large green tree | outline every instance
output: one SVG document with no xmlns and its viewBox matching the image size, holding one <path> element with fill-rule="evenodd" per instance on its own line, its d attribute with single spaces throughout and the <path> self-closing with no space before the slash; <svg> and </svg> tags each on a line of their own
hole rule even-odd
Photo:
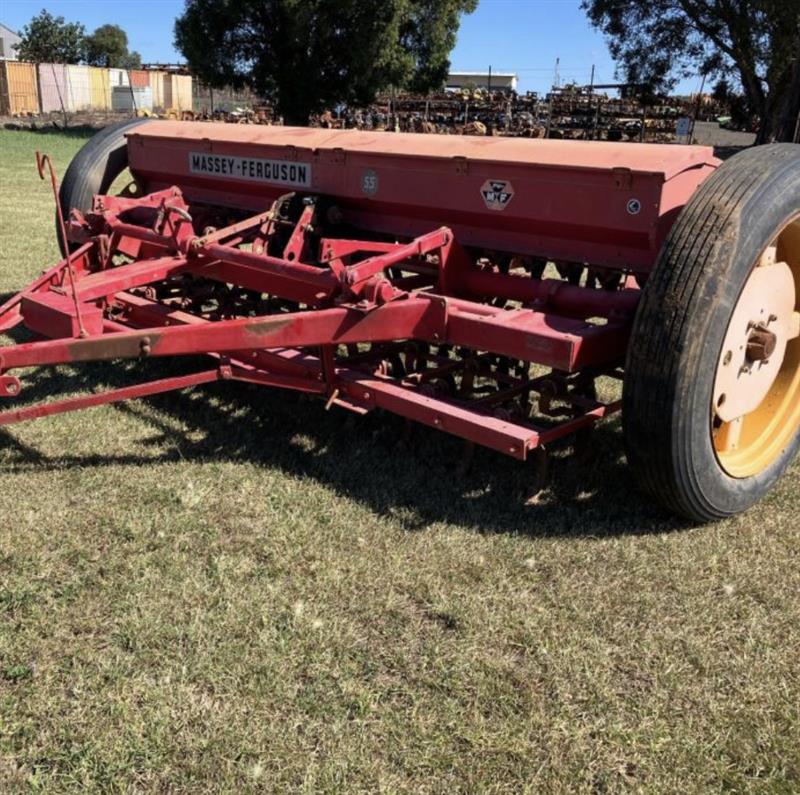
<svg viewBox="0 0 800 795">
<path fill-rule="evenodd" d="M 124 30 L 116 24 L 106 24 L 99 27 L 90 35 L 86 37 L 85 46 L 85 57 L 88 64 L 101 67 L 138 68 L 141 64 L 141 58 L 138 52 L 128 52 L 128 37 Z"/>
<path fill-rule="evenodd" d="M 449 66 L 449 54 L 454 45 L 461 14 L 474 11 L 478 0 L 187 0 L 185 10 L 175 23 L 175 43 L 199 78 L 215 87 L 249 85 L 260 94 L 273 100 L 288 123 L 306 124 L 310 113 L 341 103 L 365 104 L 372 101 L 377 91 L 392 86 L 424 91 L 443 85 Z"/>
<path fill-rule="evenodd" d="M 20 31 L 21 41 L 15 48 L 18 59 L 26 61 L 74 64 L 83 60 L 85 53 L 85 27 L 78 23 L 67 23 L 62 16 L 55 17 L 45 10 L 36 16 Z"/>
<path fill-rule="evenodd" d="M 757 141 L 791 141 L 794 135 L 800 110 L 800 0 L 612 0 L 582 0 L 591 22 L 607 35 L 612 55 L 622 66 L 628 80 L 662 89 L 672 88 L 678 78 L 700 73 L 712 78 L 725 78 L 740 85 L 751 111 L 762 119 Z"/>
</svg>

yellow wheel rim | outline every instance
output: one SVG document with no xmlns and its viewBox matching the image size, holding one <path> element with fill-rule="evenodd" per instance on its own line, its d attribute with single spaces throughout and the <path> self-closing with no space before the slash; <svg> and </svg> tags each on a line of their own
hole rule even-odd
<svg viewBox="0 0 800 795">
<path fill-rule="evenodd" d="M 800 214 L 788 222 L 761 255 L 734 310 L 718 364 L 711 410 L 712 438 L 719 462 L 730 476 L 738 478 L 752 477 L 764 471 L 777 459 L 800 431 Z"/>
</svg>

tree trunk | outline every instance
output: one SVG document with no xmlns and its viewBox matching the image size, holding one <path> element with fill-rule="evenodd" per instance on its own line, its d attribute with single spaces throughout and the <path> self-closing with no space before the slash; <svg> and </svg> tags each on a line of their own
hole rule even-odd
<svg viewBox="0 0 800 795">
<path fill-rule="evenodd" d="M 772 127 L 772 122 L 770 110 L 773 98 L 772 94 L 765 96 L 760 82 L 754 70 L 743 63 L 738 63 L 739 71 L 742 85 L 751 113 L 757 115 L 760 121 L 755 144 L 766 143 Z"/>
<path fill-rule="evenodd" d="M 774 140 L 782 142 L 793 142 L 798 129 L 798 121 L 800 117 L 800 57 L 794 59 L 791 78 L 784 92 L 782 92 L 781 101 L 776 103 L 776 117 L 773 132 Z"/>
<path fill-rule="evenodd" d="M 763 113 L 759 114 L 760 118 L 758 130 L 756 136 L 755 145 L 761 145 L 770 142 L 774 125 L 774 115 L 768 103 L 767 107 Z"/>
<path fill-rule="evenodd" d="M 282 101 L 280 96 L 277 103 L 277 109 L 283 118 L 285 126 L 308 126 L 313 107 L 305 103 L 297 97 L 292 97 Z"/>
<path fill-rule="evenodd" d="M 760 114 L 761 120 L 756 140 L 757 145 L 773 142 L 793 142 L 795 135 L 800 114 L 800 59 L 795 59 L 790 69 L 789 78 L 782 81 L 778 86 L 772 86 L 763 110 Z"/>
</svg>

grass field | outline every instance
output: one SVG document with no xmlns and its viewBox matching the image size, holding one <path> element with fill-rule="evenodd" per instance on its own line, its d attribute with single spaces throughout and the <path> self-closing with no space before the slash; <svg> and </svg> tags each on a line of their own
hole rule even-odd
<svg viewBox="0 0 800 795">
<path fill-rule="evenodd" d="M 797 793 L 800 780 L 800 465 L 750 514 L 713 526 L 690 529 L 642 499 L 624 462 L 618 423 L 599 429 L 589 463 L 556 457 L 551 488 L 532 505 L 521 500 L 529 474 L 512 462 L 483 451 L 465 480 L 452 475 L 461 447 L 448 437 L 421 429 L 409 449 L 397 448 L 403 425 L 391 416 L 354 419 L 293 395 L 222 383 L 182 394 L 55 417 L 0 432 L 0 791 L 429 793 L 704 792 Z M 33 150 L 49 151 L 62 172 L 83 138 L 0 130 L 0 294 L 17 290 L 56 258 L 49 188 L 35 174 Z M 183 366 L 168 363 L 44 371 L 28 377 L 29 398 L 102 387 Z"/>
</svg>

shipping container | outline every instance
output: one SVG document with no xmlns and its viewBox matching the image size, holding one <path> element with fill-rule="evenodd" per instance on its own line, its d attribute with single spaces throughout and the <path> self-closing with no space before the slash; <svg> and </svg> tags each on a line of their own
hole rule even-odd
<svg viewBox="0 0 800 795">
<path fill-rule="evenodd" d="M 112 88 L 115 86 L 126 86 L 130 85 L 128 70 L 117 68 L 108 69 Z"/>
<path fill-rule="evenodd" d="M 112 90 L 112 109 L 115 111 L 122 111 L 134 113 L 140 111 L 152 111 L 153 106 L 152 91 L 150 87 L 115 86 Z"/>
<path fill-rule="evenodd" d="M 35 64 L 15 61 L 0 61 L 0 114 L 7 115 L 38 113 L 40 108 L 39 103 L 36 69 Z"/>
<path fill-rule="evenodd" d="M 153 109 L 158 112 L 164 111 L 166 107 L 165 86 L 165 81 L 170 86 L 169 76 L 162 72 L 156 71 L 148 71 L 149 80 L 149 84 L 152 91 Z"/>
<path fill-rule="evenodd" d="M 89 110 L 92 105 L 92 97 L 89 67 L 81 65 L 68 65 L 65 69 L 67 91 L 67 95 L 69 99 L 68 110 L 75 112 Z"/>
<path fill-rule="evenodd" d="M 39 87 L 41 102 L 41 111 L 45 113 L 68 110 L 69 101 L 67 94 L 65 66 L 61 64 L 38 64 Z"/>
<path fill-rule="evenodd" d="M 192 77 L 187 75 L 172 75 L 172 107 L 180 111 L 191 111 L 193 102 L 192 99 Z"/>
<path fill-rule="evenodd" d="M 96 110 L 107 111 L 111 109 L 111 79 L 110 70 L 105 68 L 89 67 L 89 71 L 91 98 L 91 109 Z"/>
<path fill-rule="evenodd" d="M 144 70 L 131 70 L 128 72 L 129 78 L 129 85 L 139 88 L 149 87 L 150 83 L 149 72 Z"/>
<path fill-rule="evenodd" d="M 162 96 L 163 108 L 165 112 L 169 112 L 174 107 L 173 102 L 173 84 L 174 76 L 168 73 L 164 73 L 162 79 Z"/>
</svg>

